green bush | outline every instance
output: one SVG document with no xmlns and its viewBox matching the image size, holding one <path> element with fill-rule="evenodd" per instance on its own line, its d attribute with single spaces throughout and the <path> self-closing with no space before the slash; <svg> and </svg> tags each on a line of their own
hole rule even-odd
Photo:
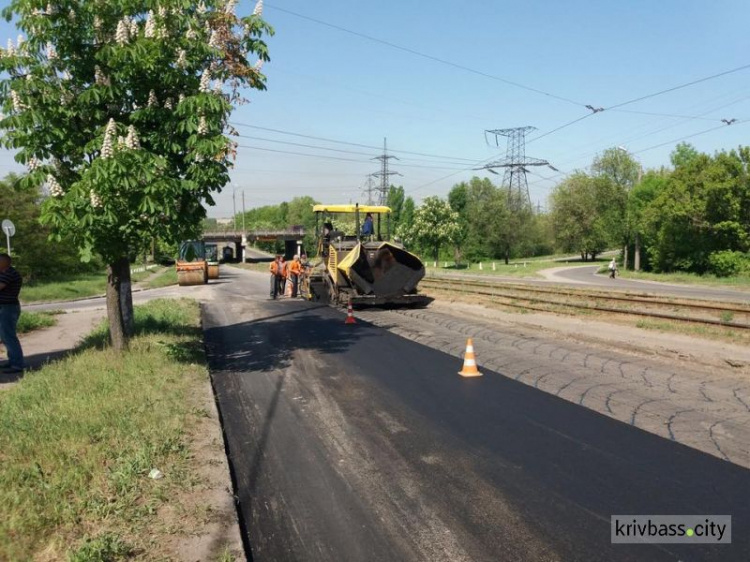
<svg viewBox="0 0 750 562">
<path fill-rule="evenodd" d="M 718 277 L 728 277 L 737 275 L 747 268 L 750 263 L 747 255 L 740 252 L 727 250 L 728 251 L 719 251 L 711 253 L 708 258 L 709 266 L 709 271 Z"/>
</svg>

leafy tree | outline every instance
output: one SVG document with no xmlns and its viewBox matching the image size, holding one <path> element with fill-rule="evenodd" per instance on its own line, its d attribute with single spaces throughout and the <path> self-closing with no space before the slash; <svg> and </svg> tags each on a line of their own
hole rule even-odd
<svg viewBox="0 0 750 562">
<path fill-rule="evenodd" d="M 226 184 L 237 145 L 224 135 L 233 106 L 243 101 L 239 92 L 242 87 L 265 88 L 259 64 L 269 59 L 262 35 L 272 31 L 260 16 L 260 6 L 248 17 L 238 18 L 235 13 L 236 0 L 205 0 L 198 4 L 188 0 L 119 0 L 45 3 L 38 0 L 12 0 L 2 13 L 27 36 L 19 45 L 10 44 L 0 58 L 0 101 L 9 116 L 0 121 L 4 147 L 17 150 L 16 160 L 28 165 L 30 172 L 23 181 L 38 186 L 45 182 L 51 196 L 44 204 L 43 218 L 59 239 L 70 235 L 85 261 L 99 253 L 108 265 L 107 303 L 111 338 L 116 349 L 125 348 L 133 327 L 129 261 L 144 251 L 154 237 L 173 242 L 197 235 L 205 211 L 202 204 L 213 204 L 212 196 Z"/>
<path fill-rule="evenodd" d="M 700 155 L 700 154 L 691 144 L 683 142 L 678 144 L 670 155 L 670 161 L 675 168 L 682 168 L 686 166 L 694 159 Z"/>
<path fill-rule="evenodd" d="M 38 186 L 28 185 L 17 174 L 9 174 L 0 183 L 0 219 L 10 218 L 16 227 L 16 233 L 12 239 L 12 249 L 15 266 L 27 281 L 48 277 L 59 278 L 69 274 L 101 268 L 101 263 L 93 261 L 82 267 L 76 250 L 69 239 L 64 239 L 59 242 L 49 241 L 49 228 L 40 225 L 42 193 Z M 0 233 L 3 251 L 5 251 L 5 235 Z"/>
<path fill-rule="evenodd" d="M 415 203 L 412 197 L 406 197 L 403 204 L 399 224 L 395 231 L 398 236 L 405 242 L 407 246 L 411 245 L 412 241 L 409 237 L 409 234 L 413 225 L 415 212 Z"/>
<path fill-rule="evenodd" d="M 636 184 L 640 176 L 640 164 L 625 150 L 621 148 L 609 148 L 595 158 L 592 164 L 591 169 L 594 176 L 608 181 L 609 185 L 602 183 L 601 188 L 606 206 L 601 209 L 609 238 L 610 244 L 618 244 L 623 245 L 624 267 L 627 268 L 628 247 L 632 236 L 632 220 L 628 213 L 627 203 L 630 192 Z"/>
<path fill-rule="evenodd" d="M 392 228 L 397 228 L 400 223 L 402 211 L 405 199 L 405 194 L 403 186 L 397 186 L 390 185 L 387 195 L 386 204 L 392 211 L 391 216 Z"/>
<path fill-rule="evenodd" d="M 460 228 L 457 213 L 452 210 L 448 202 L 436 196 L 432 196 L 425 199 L 414 215 L 414 220 L 410 230 L 410 238 L 432 253 L 434 260 L 438 261 L 440 248 L 444 244 L 453 242 Z"/>
<path fill-rule="evenodd" d="M 594 257 L 606 248 L 608 241 L 607 228 L 604 217 L 601 212 L 603 198 L 602 194 L 607 192 L 611 184 L 606 178 L 593 178 L 582 172 L 576 172 L 568 177 L 556 187 L 551 196 L 552 216 L 556 241 L 562 251 L 579 251 L 583 260 Z"/>
<path fill-rule="evenodd" d="M 712 157 L 705 154 L 693 154 L 688 158 L 676 158 L 677 165 L 658 194 L 649 204 L 644 212 L 650 264 L 657 271 L 685 270 L 700 273 L 705 272 L 720 260 L 710 258 L 715 254 L 728 251 L 744 253 L 750 249 L 750 149 L 742 148 L 736 151 L 721 152 Z"/>
</svg>

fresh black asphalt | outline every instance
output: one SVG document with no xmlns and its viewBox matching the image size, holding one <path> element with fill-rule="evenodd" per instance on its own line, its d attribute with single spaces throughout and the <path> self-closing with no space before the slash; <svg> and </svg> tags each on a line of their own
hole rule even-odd
<svg viewBox="0 0 750 562">
<path fill-rule="evenodd" d="M 303 301 L 261 301 L 266 283 L 241 281 L 246 285 L 205 306 L 206 338 L 212 375 L 223 422 L 245 537 L 254 561 L 313 560 L 452 560 L 454 548 L 467 560 L 750 561 L 750 471 L 621 423 L 492 372 L 477 379 L 462 379 L 455 358 L 362 322 L 348 327 L 340 311 Z M 732 545 L 611 545 L 609 517 L 613 514 L 729 514 L 733 517 Z M 434 514 L 454 540 L 431 549 L 428 542 L 440 540 L 433 521 L 419 520 L 424 513 Z M 233 313 L 239 299 L 251 292 L 256 294 L 248 315 Z M 367 469 L 347 464 L 366 458 Z M 335 411 L 328 419 L 311 411 Z M 332 435 L 341 435 L 332 448 Z M 426 536 L 417 536 L 423 524 Z"/>
</svg>

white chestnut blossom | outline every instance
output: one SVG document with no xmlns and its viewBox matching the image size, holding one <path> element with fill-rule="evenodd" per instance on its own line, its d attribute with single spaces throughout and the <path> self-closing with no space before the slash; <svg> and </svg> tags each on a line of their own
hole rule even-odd
<svg viewBox="0 0 750 562">
<path fill-rule="evenodd" d="M 210 88 L 210 83 L 211 79 L 209 71 L 207 69 L 202 72 L 199 87 L 200 92 L 209 92 Z"/>
<path fill-rule="evenodd" d="M 90 203 L 93 208 L 99 208 L 103 206 L 103 203 L 101 199 L 98 194 L 95 193 L 93 189 L 91 190 L 90 191 Z"/>
<path fill-rule="evenodd" d="M 182 93 L 180 93 L 178 99 L 178 104 L 179 104 L 183 103 L 185 99 L 185 95 Z"/>
<path fill-rule="evenodd" d="M 8 56 L 14 56 L 16 53 L 16 49 L 13 43 L 12 39 L 9 38 L 7 42 L 7 52 Z"/>
<path fill-rule="evenodd" d="M 200 2 L 197 8 L 197 12 L 202 15 L 206 13 L 207 11 L 206 4 L 205 6 L 204 2 Z"/>
<path fill-rule="evenodd" d="M 264 61 L 261 59 L 259 59 L 255 64 L 253 68 L 256 72 L 260 72 L 264 64 Z"/>
<path fill-rule="evenodd" d="M 58 58 L 57 52 L 54 45 L 52 44 L 47 44 L 46 51 L 47 58 L 50 60 L 54 60 Z"/>
<path fill-rule="evenodd" d="M 130 27 L 129 23 L 126 18 L 122 18 L 118 23 L 115 35 L 115 41 L 120 45 L 124 45 L 128 42 L 130 33 Z"/>
<path fill-rule="evenodd" d="M 227 0 L 227 1 L 224 8 L 225 13 L 228 15 L 234 16 L 237 3 L 237 0 Z"/>
<path fill-rule="evenodd" d="M 25 40 L 24 36 L 19 34 L 17 38 L 17 49 L 20 50 L 21 50 Z"/>
<path fill-rule="evenodd" d="M 28 160 L 27 165 L 29 171 L 33 171 L 37 169 L 41 166 L 41 162 L 35 157 L 32 157 Z"/>
<path fill-rule="evenodd" d="M 130 21 L 130 27 L 129 32 L 131 37 L 135 38 L 137 36 L 138 32 L 138 22 L 134 19 Z"/>
<path fill-rule="evenodd" d="M 120 135 L 117 140 L 117 145 L 118 149 L 122 149 L 126 147 L 126 138 Z"/>
<path fill-rule="evenodd" d="M 74 22 L 76 19 L 76 15 L 75 11 L 71 8 L 68 12 L 68 19 L 70 22 Z"/>
<path fill-rule="evenodd" d="M 52 3 L 48 3 L 46 7 L 46 13 L 49 17 L 49 15 L 54 15 L 55 11 L 55 9 Z"/>
<path fill-rule="evenodd" d="M 192 28 L 187 31 L 185 37 L 189 40 L 193 40 L 197 39 L 197 32 L 193 29 Z"/>
<path fill-rule="evenodd" d="M 171 98 L 169 98 L 165 100 L 164 104 L 164 108 L 170 110 L 174 109 L 173 108 L 173 102 Z"/>
<path fill-rule="evenodd" d="M 217 30 L 212 30 L 210 36 L 208 44 L 209 47 L 214 48 L 219 48 L 220 46 L 219 35 Z"/>
<path fill-rule="evenodd" d="M 176 63 L 178 67 L 183 68 L 187 65 L 186 51 L 183 49 L 178 49 L 177 54 L 177 59 Z"/>
<path fill-rule="evenodd" d="M 262 15 L 263 7 L 263 0 L 258 0 L 255 7 L 253 11 L 253 15 L 256 16 L 260 16 Z"/>
<path fill-rule="evenodd" d="M 145 26 L 145 38 L 156 38 L 156 23 L 154 19 L 154 14 L 152 9 L 148 13 Z"/>
<path fill-rule="evenodd" d="M 203 135 L 208 135 L 208 124 L 205 116 L 201 115 L 199 120 L 198 129 L 198 135 L 204 136 Z"/>
<path fill-rule="evenodd" d="M 114 154 L 113 140 L 116 133 L 116 124 L 114 119 L 110 118 L 105 131 L 103 144 L 101 152 L 101 158 L 106 159 L 111 158 Z"/>
<path fill-rule="evenodd" d="M 127 137 L 125 141 L 125 145 L 128 149 L 135 150 L 140 148 L 140 144 L 137 132 L 134 126 L 130 125 L 128 128 L 128 133 Z"/>
<path fill-rule="evenodd" d="M 98 65 L 95 65 L 95 84 L 102 86 L 107 86 L 110 84 L 109 80 L 103 73 L 101 69 Z"/>
<path fill-rule="evenodd" d="M 95 31 L 98 32 L 101 30 L 102 23 L 101 18 L 97 15 L 98 16 L 94 16 L 93 22 L 93 26 Z"/>
<path fill-rule="evenodd" d="M 64 194 L 64 192 L 58 181 L 56 179 L 52 174 L 48 174 L 46 179 L 46 183 L 50 194 L 53 197 L 62 197 Z"/>
<path fill-rule="evenodd" d="M 223 84 L 221 80 L 216 80 L 213 87 L 213 92 L 216 94 L 222 94 L 223 92 Z"/>
<path fill-rule="evenodd" d="M 149 93 L 148 101 L 147 106 L 150 108 L 158 107 L 158 100 L 154 90 L 152 88 Z"/>
<path fill-rule="evenodd" d="M 17 91 L 11 89 L 11 94 L 10 92 L 13 107 L 16 112 L 20 112 L 26 109 L 26 105 L 22 102 L 20 96 Z"/>
</svg>

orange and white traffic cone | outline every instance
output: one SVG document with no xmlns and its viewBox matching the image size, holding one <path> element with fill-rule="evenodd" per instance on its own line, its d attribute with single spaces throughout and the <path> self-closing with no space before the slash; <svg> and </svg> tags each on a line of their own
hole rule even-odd
<svg viewBox="0 0 750 562">
<path fill-rule="evenodd" d="M 347 317 L 345 323 L 346 324 L 356 324 L 356 321 L 353 315 L 353 308 L 351 299 L 350 298 L 348 302 Z"/>
<path fill-rule="evenodd" d="M 457 373 L 464 377 L 477 377 L 482 375 L 478 370 L 474 353 L 473 343 L 471 338 L 468 338 L 464 358 L 463 369 Z"/>
</svg>

